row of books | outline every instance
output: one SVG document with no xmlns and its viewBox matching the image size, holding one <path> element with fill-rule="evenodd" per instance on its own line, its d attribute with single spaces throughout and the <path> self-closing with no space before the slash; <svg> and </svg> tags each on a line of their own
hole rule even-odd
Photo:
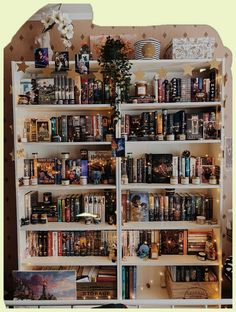
<svg viewBox="0 0 236 312">
<path fill-rule="evenodd" d="M 113 184 L 115 181 L 115 159 L 111 157 L 111 151 L 88 151 L 88 158 L 82 158 L 84 157 L 73 159 L 69 158 L 69 153 L 61 153 L 64 154 L 68 154 L 67 159 L 65 159 L 65 155 L 62 155 L 61 158 L 56 157 L 54 158 L 40 158 L 24 159 L 24 177 L 37 177 L 38 184 L 61 184 L 63 179 L 69 180 L 69 184 L 80 184 L 80 176 L 86 177 L 88 183 L 101 184 Z"/>
<path fill-rule="evenodd" d="M 122 269 L 122 298 L 125 299 L 136 299 L 137 295 L 137 267 L 135 266 L 123 266 Z"/>
<path fill-rule="evenodd" d="M 86 213 L 92 215 L 97 216 L 102 223 L 108 222 L 112 216 L 114 220 L 114 223 L 116 219 L 115 216 L 116 206 L 115 193 L 110 191 L 106 191 L 102 193 L 98 193 L 94 194 L 93 193 L 85 194 L 72 194 L 59 197 L 53 202 L 46 202 L 48 203 L 38 201 L 38 191 L 31 191 L 24 194 L 24 199 L 25 219 L 30 221 L 33 224 L 49 222 L 78 222 L 82 219 L 81 214 Z M 46 214 L 46 220 L 44 219 Z"/>
<path fill-rule="evenodd" d="M 46 141 L 59 142 L 77 142 L 96 141 L 100 141 L 105 140 L 106 134 L 110 133 L 111 127 L 111 119 L 106 116 L 99 114 L 94 115 L 63 115 L 58 117 L 54 117 L 41 119 L 33 118 L 24 120 L 24 125 L 25 133 L 24 135 L 28 142 Z"/>
<path fill-rule="evenodd" d="M 122 193 L 122 202 L 123 222 L 136 221 L 140 222 L 151 221 L 195 221 L 197 216 L 205 216 L 206 220 L 211 220 L 213 217 L 213 200 L 212 196 L 198 193 L 176 193 L 172 189 L 164 194 L 157 194 L 145 192 L 126 191 Z"/>
<path fill-rule="evenodd" d="M 114 231 L 69 231 L 26 231 L 26 256 L 29 257 L 71 256 L 108 256 L 114 243 L 116 243 L 116 232 Z"/>
<path fill-rule="evenodd" d="M 212 268 L 199 266 L 168 266 L 167 268 L 168 272 L 170 275 L 173 282 L 215 282 L 218 280 L 216 275 Z"/>
<path fill-rule="evenodd" d="M 190 155 L 190 151 L 189 153 L 184 152 L 181 156 L 176 156 L 172 154 L 146 154 L 141 157 L 133 157 L 132 153 L 128 153 L 127 158 L 122 158 L 122 174 L 127 174 L 129 183 L 170 183 L 170 176 L 178 177 L 180 183 L 181 177 L 189 177 L 189 182 L 191 183 L 193 177 L 199 177 L 202 184 L 203 183 L 208 183 L 211 176 L 216 176 L 217 180 L 219 180 L 220 172 L 220 167 L 216 165 L 213 157 L 203 157 Z"/>
<path fill-rule="evenodd" d="M 209 112 L 209 111 L 189 113 L 183 110 L 173 113 L 165 109 L 152 112 L 143 112 L 138 115 L 130 115 L 126 114 L 121 116 L 121 133 L 127 135 L 128 139 L 132 141 L 142 140 L 181 140 L 185 139 L 190 140 L 213 139 L 217 139 L 219 135 L 216 119 L 216 115 L 214 111 Z"/>
<path fill-rule="evenodd" d="M 201 231 L 195 230 L 145 230 L 147 231 L 142 230 L 131 230 L 127 231 L 122 231 L 122 249 L 123 257 L 132 256 L 136 256 L 140 246 L 145 243 L 149 248 L 152 244 L 156 244 L 158 248 L 158 255 L 179 255 L 196 254 L 201 251 L 205 252 L 205 247 L 208 236 L 214 237 L 212 230 L 203 230 Z M 194 242 L 192 241 L 194 236 Z"/>
</svg>

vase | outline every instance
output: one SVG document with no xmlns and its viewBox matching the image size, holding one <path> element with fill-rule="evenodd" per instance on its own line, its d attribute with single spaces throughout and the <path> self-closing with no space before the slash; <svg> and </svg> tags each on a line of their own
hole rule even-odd
<svg viewBox="0 0 236 312">
<path fill-rule="evenodd" d="M 51 61 L 52 61 L 53 53 L 50 43 L 50 35 L 49 31 L 46 31 L 35 38 L 35 44 L 39 44 L 39 47 L 42 48 L 47 48 L 48 50 L 48 60 Z"/>
</svg>

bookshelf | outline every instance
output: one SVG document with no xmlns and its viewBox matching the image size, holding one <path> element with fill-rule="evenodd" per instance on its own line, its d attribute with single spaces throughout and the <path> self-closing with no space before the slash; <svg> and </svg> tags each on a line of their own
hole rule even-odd
<svg viewBox="0 0 236 312">
<path fill-rule="evenodd" d="M 17 71 L 17 62 L 12 62 L 13 107 L 14 113 L 14 133 L 15 155 L 17 221 L 18 251 L 18 270 L 29 270 L 34 266 L 112 266 L 117 268 L 117 298 L 111 302 L 121 302 L 133 305 L 141 304 L 145 307 L 150 305 L 161 304 L 163 300 L 170 299 L 166 289 L 160 287 L 160 277 L 164 272 L 166 266 L 190 266 L 213 267 L 219 282 L 219 294 L 221 290 L 222 267 L 221 257 L 222 245 L 221 240 L 221 221 L 223 190 L 223 178 L 224 122 L 224 86 L 220 79 L 218 83 L 219 87 L 219 96 L 216 101 L 208 102 L 143 103 L 123 103 L 118 106 L 122 115 L 137 115 L 143 112 L 150 112 L 166 109 L 173 113 L 180 110 L 184 110 L 188 113 L 193 110 L 199 112 L 207 109 L 219 112 L 220 118 L 220 137 L 216 139 L 172 141 L 126 141 L 126 154 L 132 152 L 137 158 L 146 153 L 154 154 L 163 153 L 168 153 L 179 156 L 185 150 L 189 150 L 192 155 L 203 156 L 207 155 L 214 156 L 221 169 L 219 183 L 214 185 L 207 183 L 182 185 L 184 184 L 171 185 L 167 183 L 134 183 L 122 184 L 121 177 L 122 162 L 120 158 L 116 158 L 116 178 L 114 184 L 89 184 L 85 185 L 73 184 L 66 186 L 54 184 L 54 185 L 19 186 L 18 179 L 23 176 L 24 165 L 23 158 L 19 156 L 17 152 L 23 149 L 25 156 L 30 157 L 31 153 L 38 152 L 41 157 L 52 157 L 66 151 L 75 157 L 80 149 L 85 149 L 99 151 L 111 151 L 111 142 L 100 141 L 84 142 L 19 142 L 19 136 L 22 136 L 24 120 L 36 116 L 40 118 L 65 115 L 102 113 L 108 116 L 112 113 L 110 104 L 79 104 L 59 105 L 55 104 L 21 105 L 17 104 L 17 98 L 19 94 L 21 79 L 40 76 L 39 69 L 34 69 L 34 62 L 25 62 L 29 66 L 25 73 Z M 21 226 L 20 220 L 24 214 L 24 195 L 31 191 L 38 191 L 41 198 L 44 192 L 52 192 L 55 197 L 68 194 L 85 194 L 91 191 L 101 193 L 107 190 L 116 192 L 116 225 L 105 223 L 87 225 L 81 222 L 48 222 L 44 224 L 32 224 Z M 131 221 L 123 222 L 122 207 L 122 193 L 128 191 L 159 193 L 173 187 L 178 193 L 202 193 L 210 196 L 214 199 L 213 216 L 217 220 L 216 224 L 198 224 L 194 221 L 147 221 L 143 222 Z M 158 230 L 212 230 L 217 244 L 217 260 L 213 261 L 209 260 L 203 261 L 198 260 L 196 255 L 162 255 L 156 260 L 143 260 L 136 256 L 122 257 L 122 233 L 142 230 L 147 231 Z M 84 256 L 70 257 L 66 256 L 50 257 L 25 257 L 26 241 L 26 233 L 30 231 L 91 231 L 112 231 L 116 233 L 117 247 L 117 260 L 113 263 L 108 257 L 100 256 Z M 183 66 L 188 65 L 192 66 L 195 70 L 209 66 L 209 60 L 131 60 L 133 72 L 140 70 L 146 73 L 147 80 L 151 80 L 152 75 L 162 68 L 167 69 L 167 80 L 178 75 L 183 78 Z M 136 297 L 132 299 L 122 298 L 122 273 L 123 267 L 133 267 L 137 267 L 137 274 Z M 217 59 L 220 64 L 219 76 L 224 77 L 224 59 Z M 90 68 L 92 72 L 98 71 L 99 67 L 97 61 L 90 61 Z M 154 283 L 149 290 L 145 285 L 151 277 L 155 271 Z M 94 303 L 94 300 L 86 300 L 86 304 Z M 96 303 L 104 303 L 104 300 L 96 300 Z M 192 299 L 193 305 L 196 303 L 196 299 Z M 83 304 L 82 300 L 78 300 L 78 304 Z M 132 85 L 135 81 L 132 74 Z M 213 298 L 208 301 L 214 304 Z M 50 67 L 54 67 L 54 63 L 50 63 Z M 217 305 L 220 297 L 215 301 Z M 73 69 L 74 63 L 70 62 Z M 130 93 L 134 92 L 133 86 Z M 121 127 L 120 121 L 117 127 Z"/>
</svg>

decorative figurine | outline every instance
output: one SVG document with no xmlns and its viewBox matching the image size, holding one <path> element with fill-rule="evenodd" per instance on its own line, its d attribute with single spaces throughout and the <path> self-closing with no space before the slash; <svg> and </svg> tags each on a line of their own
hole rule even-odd
<svg viewBox="0 0 236 312">
<path fill-rule="evenodd" d="M 149 254 L 149 247 L 145 241 L 142 245 L 141 244 L 137 252 L 137 256 L 141 258 L 141 259 L 148 258 Z"/>
</svg>

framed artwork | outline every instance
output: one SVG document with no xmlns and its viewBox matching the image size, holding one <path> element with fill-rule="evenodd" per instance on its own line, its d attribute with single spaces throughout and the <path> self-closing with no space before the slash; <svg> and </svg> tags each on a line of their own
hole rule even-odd
<svg viewBox="0 0 236 312">
<path fill-rule="evenodd" d="M 36 123 L 36 137 L 38 142 L 46 141 L 50 141 L 50 121 L 45 119 L 46 120 L 37 120 Z"/>
<path fill-rule="evenodd" d="M 76 300 L 76 271 L 64 270 L 56 270 L 52 271 L 13 271 L 14 289 L 14 299 L 25 300 Z"/>
</svg>

